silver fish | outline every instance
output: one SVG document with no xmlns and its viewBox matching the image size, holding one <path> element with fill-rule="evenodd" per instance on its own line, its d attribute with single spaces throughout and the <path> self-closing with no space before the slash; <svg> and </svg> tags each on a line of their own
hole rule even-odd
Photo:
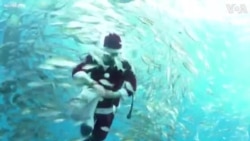
<svg viewBox="0 0 250 141">
<path fill-rule="evenodd" d="M 194 65 L 188 62 L 183 62 L 182 64 L 187 70 L 193 74 L 196 74 L 194 75 L 198 74 L 198 70 L 194 67 Z"/>
<path fill-rule="evenodd" d="M 54 120 L 55 123 L 59 123 L 65 121 L 65 119 L 63 118 L 58 118 Z"/>
<path fill-rule="evenodd" d="M 191 30 L 187 28 L 189 27 L 185 27 L 184 30 L 185 32 L 193 41 L 198 42 L 199 40 L 198 36 Z"/>
<path fill-rule="evenodd" d="M 174 50 L 178 55 L 182 56 L 186 56 L 187 55 L 183 48 L 179 45 L 177 43 L 171 42 L 170 44 L 170 48 Z"/>
<path fill-rule="evenodd" d="M 46 64 L 42 64 L 38 66 L 38 68 L 46 70 L 56 70 L 56 68 L 54 66 Z"/>
<path fill-rule="evenodd" d="M 72 87 L 72 85 L 68 83 L 60 83 L 56 85 L 66 88 L 68 88 Z"/>
<path fill-rule="evenodd" d="M 47 82 L 30 82 L 26 85 L 29 87 L 40 87 L 52 84 L 53 83 Z"/>
<path fill-rule="evenodd" d="M 68 23 L 67 23 L 65 27 L 71 29 L 82 29 L 83 27 L 83 23 L 76 21 L 72 21 Z"/>
<path fill-rule="evenodd" d="M 52 58 L 51 58 L 47 60 L 46 60 L 45 64 L 47 64 L 58 67 L 71 68 L 73 68 L 78 64 L 74 62 L 65 58 L 61 57 L 54 57 Z"/>
</svg>

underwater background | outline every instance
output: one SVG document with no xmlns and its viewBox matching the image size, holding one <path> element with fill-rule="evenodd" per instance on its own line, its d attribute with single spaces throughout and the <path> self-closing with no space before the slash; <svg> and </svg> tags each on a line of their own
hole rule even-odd
<svg viewBox="0 0 250 141">
<path fill-rule="evenodd" d="M 250 65 L 249 61 L 250 45 L 249 35 L 250 27 L 250 2 L 245 0 L 187 0 L 96 0 L 0 0 L 0 42 L 0 141 L 81 141 L 79 129 L 80 118 L 71 115 L 85 102 L 73 99 L 80 93 L 80 89 L 74 85 L 71 75 L 72 68 L 81 61 L 86 53 L 102 47 L 102 39 L 107 33 L 112 32 L 118 33 L 122 38 L 123 48 L 122 53 L 131 63 L 134 67 L 138 82 L 138 87 L 135 97 L 134 111 L 131 119 L 125 119 L 130 105 L 130 99 L 124 101 L 116 116 L 106 141 L 249 141 L 250 121 Z"/>
</svg>

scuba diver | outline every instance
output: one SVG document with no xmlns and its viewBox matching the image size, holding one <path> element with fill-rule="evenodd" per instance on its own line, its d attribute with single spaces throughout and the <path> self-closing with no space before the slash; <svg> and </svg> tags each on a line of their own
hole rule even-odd
<svg viewBox="0 0 250 141">
<path fill-rule="evenodd" d="M 120 57 L 120 49 L 122 48 L 120 36 L 114 33 L 110 33 L 109 35 L 105 36 L 103 47 L 105 53 L 100 56 L 97 56 L 101 59 L 96 59 L 92 54 L 88 54 L 83 62 L 78 65 L 73 69 L 72 73 L 72 77 L 76 80 L 81 79 L 82 83 L 93 91 L 97 96 L 91 100 L 87 106 L 86 110 L 82 111 L 84 115 L 90 115 L 89 118 L 91 119 L 85 119 L 81 125 L 80 130 L 81 134 L 84 138 L 84 141 L 103 141 L 107 136 L 111 125 L 114 118 L 114 114 L 120 102 L 120 99 L 124 97 L 132 97 L 131 107 L 127 116 L 128 120 L 131 116 L 133 106 L 134 94 L 136 90 L 137 84 L 136 78 L 131 66 L 128 61 L 125 60 Z M 83 88 L 82 93 L 87 93 Z"/>
</svg>

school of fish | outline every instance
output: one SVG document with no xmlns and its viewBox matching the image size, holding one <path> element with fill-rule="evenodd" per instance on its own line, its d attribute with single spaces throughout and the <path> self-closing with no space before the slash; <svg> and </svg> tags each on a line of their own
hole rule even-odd
<svg viewBox="0 0 250 141">
<path fill-rule="evenodd" d="M 200 141 L 200 134 L 204 131 L 210 131 L 217 126 L 218 122 L 206 115 L 198 124 L 193 119 L 195 115 L 186 115 L 185 111 L 191 108 L 186 106 L 196 102 L 192 86 L 197 76 L 212 69 L 204 51 L 210 50 L 189 25 L 183 25 L 182 21 L 166 15 L 164 10 L 160 11 L 154 2 L 147 0 L 126 1 L 122 0 L 104 0 L 100 1 L 88 0 L 44 0 L 40 1 L 26 0 L 19 1 L 2 4 L 0 11 L 0 22 L 3 41 L 0 45 L 0 64 L 1 68 L 0 85 L 0 122 L 4 124 L 0 126 L 0 140 L 19 141 L 28 141 L 32 140 L 53 141 L 59 140 L 72 141 L 80 141 L 81 137 L 78 130 L 81 121 L 79 113 L 86 100 L 79 96 L 81 89 L 72 81 L 71 71 L 83 58 L 86 53 L 91 52 L 96 61 L 101 61 L 98 54 L 102 53 L 101 48 L 101 41 L 105 34 L 111 31 L 120 34 L 123 39 L 123 54 L 132 64 L 138 80 L 138 89 L 136 93 L 134 110 L 132 119 L 128 121 L 125 117 L 130 101 L 124 101 L 117 114 L 116 122 L 126 126 L 121 129 L 119 124 L 113 124 L 110 134 L 116 137 L 121 141 L 173 141 L 190 139 Z M 206 113 L 214 113 L 221 105 L 209 104 L 201 108 Z M 191 44 L 198 46 L 196 54 L 190 51 L 181 39 L 186 39 Z M 214 77 L 208 78 L 209 86 L 204 91 L 210 96 L 214 94 L 212 89 Z M 250 138 L 243 124 L 236 129 L 235 135 L 241 131 L 245 136 L 241 138 Z M 69 124 L 76 133 L 69 133 L 61 124 Z M 207 136 L 215 136 L 233 129 L 225 128 L 216 133 Z M 204 71 L 197 69 L 196 64 L 204 66 Z M 232 91 L 234 89 L 225 83 L 224 88 Z M 59 127 L 60 131 L 52 131 L 51 127 Z M 190 128 L 189 124 L 197 126 L 194 131 Z M 199 62 L 194 62 L 192 55 L 198 58 Z M 223 57 L 227 57 L 226 53 L 222 51 Z M 224 117 L 231 116 L 223 113 Z M 221 138 L 227 140 L 228 136 Z M 57 136 L 57 132 L 62 133 Z M 94 66 L 85 66 L 90 68 Z"/>
</svg>

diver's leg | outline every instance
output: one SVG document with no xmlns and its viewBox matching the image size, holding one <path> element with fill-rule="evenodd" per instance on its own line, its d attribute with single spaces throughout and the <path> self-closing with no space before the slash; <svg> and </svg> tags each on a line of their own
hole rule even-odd
<svg viewBox="0 0 250 141">
<path fill-rule="evenodd" d="M 81 135 L 84 137 L 89 136 L 91 133 L 93 129 L 91 126 L 85 123 L 82 123 L 80 129 Z"/>
<path fill-rule="evenodd" d="M 91 136 L 86 140 L 84 141 L 104 141 L 107 136 L 111 125 L 114 118 L 114 114 L 112 113 L 108 114 L 96 114 L 96 122 Z"/>
</svg>

